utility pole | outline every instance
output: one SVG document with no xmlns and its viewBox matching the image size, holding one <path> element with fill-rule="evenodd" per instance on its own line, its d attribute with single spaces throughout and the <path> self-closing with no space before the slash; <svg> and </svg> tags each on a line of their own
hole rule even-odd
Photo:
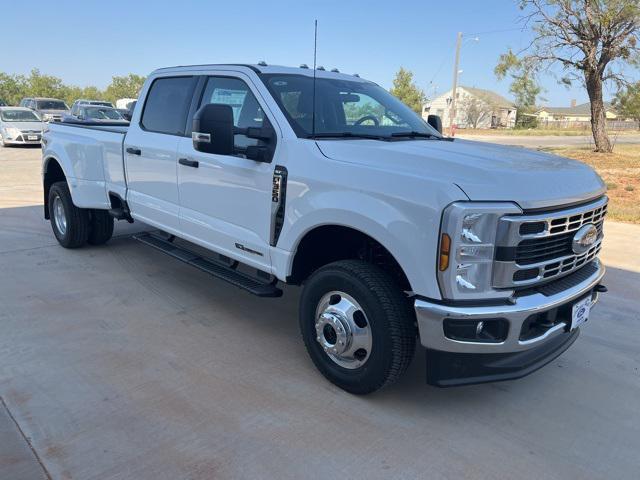
<svg viewBox="0 0 640 480">
<path fill-rule="evenodd" d="M 453 87 L 452 92 L 450 113 L 449 124 L 449 134 L 452 135 L 453 131 L 453 125 L 455 120 L 456 112 L 456 97 L 458 80 L 459 68 L 459 63 L 460 51 L 462 43 L 462 39 L 463 35 L 462 32 L 458 32 L 457 37 L 455 56 L 453 75 Z"/>
</svg>

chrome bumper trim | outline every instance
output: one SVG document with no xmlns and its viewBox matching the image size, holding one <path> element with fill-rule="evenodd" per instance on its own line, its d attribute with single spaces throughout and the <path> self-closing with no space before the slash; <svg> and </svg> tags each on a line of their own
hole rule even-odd
<svg viewBox="0 0 640 480">
<path fill-rule="evenodd" d="M 523 322 L 532 314 L 540 313 L 566 304 L 593 290 L 601 281 L 605 273 L 605 266 L 596 258 L 598 269 L 586 280 L 557 294 L 549 296 L 538 293 L 516 298 L 515 303 L 495 306 L 448 306 L 420 299 L 415 301 L 415 308 L 421 342 L 426 348 L 444 351 L 464 353 L 498 353 L 522 351 L 539 346 L 563 332 L 567 326 L 563 323 L 553 327 L 539 337 L 523 341 L 519 338 Z M 498 343 L 468 342 L 449 339 L 444 335 L 443 324 L 444 319 L 480 320 L 489 318 L 503 318 L 509 322 L 509 331 L 505 341 Z M 593 304 L 597 303 L 598 295 L 594 292 Z"/>
</svg>

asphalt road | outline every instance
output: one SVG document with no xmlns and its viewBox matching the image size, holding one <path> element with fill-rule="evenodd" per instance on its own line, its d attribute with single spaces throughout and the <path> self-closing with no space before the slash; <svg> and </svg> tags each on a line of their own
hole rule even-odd
<svg viewBox="0 0 640 480">
<path fill-rule="evenodd" d="M 566 146 L 589 147 L 594 145 L 592 136 L 520 136 L 498 135 L 465 135 L 463 132 L 456 135 L 457 137 L 476 141 L 496 143 L 507 145 L 512 145 L 533 148 L 562 147 Z M 636 135 L 621 135 L 617 136 L 613 135 L 610 137 L 614 144 L 640 144 L 640 134 Z"/>
<path fill-rule="evenodd" d="M 424 353 L 418 353 L 407 375 L 397 385 L 367 397 L 352 396 L 329 384 L 314 368 L 299 337 L 296 315 L 298 289 L 287 288 L 282 299 L 258 299 L 131 240 L 130 233 L 141 226 L 118 223 L 116 236 L 107 246 L 68 251 L 57 245 L 42 215 L 38 149 L 0 149 L 0 438 L 0 478 L 15 480 L 41 478 L 120 480 L 345 478 L 364 479 L 415 478 L 444 479 L 637 479 L 640 468 L 640 252 L 640 227 L 607 222 L 603 257 L 610 267 L 605 282 L 609 288 L 577 341 L 564 355 L 538 372 L 518 381 L 442 390 L 425 385 Z"/>
</svg>

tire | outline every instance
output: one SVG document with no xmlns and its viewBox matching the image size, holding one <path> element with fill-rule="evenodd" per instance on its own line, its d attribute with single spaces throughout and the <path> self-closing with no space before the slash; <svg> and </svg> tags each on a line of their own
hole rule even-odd
<svg viewBox="0 0 640 480">
<path fill-rule="evenodd" d="M 114 218 L 105 210 L 90 210 L 90 229 L 88 239 L 88 243 L 92 245 L 100 245 L 104 244 L 111 239 L 114 229 Z"/>
<path fill-rule="evenodd" d="M 342 389 L 355 394 L 367 394 L 394 383 L 407 369 L 414 355 L 417 333 L 414 313 L 408 300 L 392 277 L 377 266 L 358 260 L 345 260 L 329 264 L 315 272 L 306 282 L 300 299 L 299 318 L 301 334 L 309 355 L 317 368 L 327 379 Z M 347 351 L 344 356 L 334 355 L 326 347 L 348 337 L 332 335 L 344 325 L 344 317 L 359 316 L 358 328 L 363 327 L 369 331 L 370 350 L 366 353 L 366 347 L 355 351 L 353 361 Z M 361 309 L 363 314 L 343 315 L 337 323 L 329 310 L 351 304 L 356 310 Z M 356 338 L 366 338 L 361 335 L 353 335 L 347 342 L 353 346 Z M 327 295 L 330 305 L 325 310 Z"/>
<path fill-rule="evenodd" d="M 50 220 L 53 231 L 56 238 L 61 245 L 66 248 L 77 248 L 82 246 L 88 241 L 90 224 L 88 210 L 79 208 L 74 205 L 67 183 L 63 181 L 54 183 L 50 189 L 48 199 L 48 204 Z M 64 228 L 61 227 L 56 219 L 56 210 L 60 205 L 63 211 L 59 213 L 59 218 L 65 218 Z"/>
</svg>

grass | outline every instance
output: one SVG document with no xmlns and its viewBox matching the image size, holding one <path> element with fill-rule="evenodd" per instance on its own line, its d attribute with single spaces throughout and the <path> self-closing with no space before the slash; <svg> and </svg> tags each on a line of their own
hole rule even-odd
<svg viewBox="0 0 640 480">
<path fill-rule="evenodd" d="M 610 200 L 607 218 L 623 222 L 640 223 L 640 145 L 617 145 L 611 154 L 596 153 L 587 148 L 552 148 L 544 150 L 581 161 L 593 167 L 606 183 Z"/>
<path fill-rule="evenodd" d="M 525 129 L 458 129 L 455 135 L 500 136 L 588 136 L 592 135 L 590 127 L 585 129 L 559 129 L 547 128 Z M 611 130 L 608 132 L 611 137 L 630 135 L 639 135 L 640 131 L 635 129 L 627 129 L 623 130 Z"/>
</svg>

